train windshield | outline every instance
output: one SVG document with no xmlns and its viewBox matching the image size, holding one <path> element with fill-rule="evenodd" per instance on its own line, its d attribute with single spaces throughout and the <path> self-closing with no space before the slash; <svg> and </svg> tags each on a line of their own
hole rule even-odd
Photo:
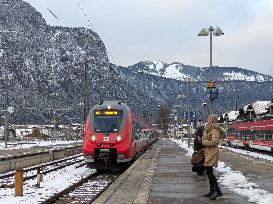
<svg viewBox="0 0 273 204">
<path fill-rule="evenodd" d="M 108 133 L 114 132 L 118 132 L 119 130 L 122 118 L 122 111 L 95 111 L 95 115 L 94 126 L 95 132 Z"/>
</svg>

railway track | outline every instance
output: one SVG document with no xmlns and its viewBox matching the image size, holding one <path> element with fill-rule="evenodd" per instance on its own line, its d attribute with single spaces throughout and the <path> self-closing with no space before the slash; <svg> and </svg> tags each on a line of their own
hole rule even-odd
<svg viewBox="0 0 273 204">
<path fill-rule="evenodd" d="M 54 203 L 58 204 L 69 203 L 91 203 L 104 191 L 117 179 L 120 174 L 103 173 L 97 172 L 96 172 L 82 179 L 78 182 L 58 193 L 54 195 L 41 203 L 44 204 L 49 204 Z"/>
<path fill-rule="evenodd" d="M 24 177 L 23 181 L 24 181 L 36 178 L 38 170 L 39 172 L 40 170 L 43 175 L 44 173 L 44 175 L 57 170 L 62 169 L 68 166 L 73 165 L 78 163 L 80 165 L 76 166 L 79 167 L 85 165 L 84 159 L 82 153 L 77 155 L 58 160 L 53 162 L 49 162 L 45 164 L 35 166 L 24 169 Z M 0 188 L 12 188 L 15 186 L 14 179 L 15 174 L 14 172 L 10 172 L 4 174 L 0 176 Z"/>
</svg>

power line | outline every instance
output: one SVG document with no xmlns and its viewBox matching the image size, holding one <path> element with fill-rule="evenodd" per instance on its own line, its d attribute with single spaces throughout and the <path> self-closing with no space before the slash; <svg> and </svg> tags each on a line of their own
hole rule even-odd
<svg viewBox="0 0 273 204">
<path fill-rule="evenodd" d="M 87 27 L 89 27 L 95 31 L 95 29 L 91 22 L 90 17 L 89 18 L 86 12 L 81 5 L 80 0 L 76 0 L 77 2 L 77 4 L 80 9 L 82 13 L 87 19 L 88 24 Z M 107 54 L 113 63 L 116 64 L 116 61 L 115 60 L 108 49 L 106 49 Z"/>
<path fill-rule="evenodd" d="M 60 20 L 48 7 L 47 9 L 59 22 Z"/>
<path fill-rule="evenodd" d="M 94 27 L 91 23 L 90 17 L 87 16 L 87 14 L 81 5 L 79 0 L 75 0 L 77 1 L 77 4 L 80 9 L 82 13 L 87 19 L 88 24 L 87 27 L 89 27 L 93 29 L 94 30 L 96 29 Z"/>
</svg>

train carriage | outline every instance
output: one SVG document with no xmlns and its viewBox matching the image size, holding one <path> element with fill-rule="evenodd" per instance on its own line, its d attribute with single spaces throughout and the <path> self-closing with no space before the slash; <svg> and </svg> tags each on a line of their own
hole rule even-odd
<svg viewBox="0 0 273 204">
<path fill-rule="evenodd" d="M 236 123 L 229 125 L 228 130 L 227 140 L 230 145 L 243 147 L 247 149 L 251 148 L 253 149 L 262 150 L 266 151 L 273 152 L 273 120 L 263 120 L 259 121 L 255 121 L 240 123 Z"/>
</svg>

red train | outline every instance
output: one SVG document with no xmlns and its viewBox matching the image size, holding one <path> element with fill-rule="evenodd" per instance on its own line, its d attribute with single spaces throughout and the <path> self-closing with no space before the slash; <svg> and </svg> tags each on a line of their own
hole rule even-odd
<svg viewBox="0 0 273 204">
<path fill-rule="evenodd" d="M 227 133 L 227 141 L 230 145 L 235 146 L 245 147 L 247 149 L 255 149 L 273 152 L 273 121 L 272 119 L 270 120 L 265 120 L 249 122 L 240 123 L 236 123 L 229 125 Z"/>
<path fill-rule="evenodd" d="M 126 167 L 139 156 L 157 139 L 157 135 L 151 129 L 150 124 L 141 117 L 131 112 L 128 106 L 120 102 L 110 101 L 106 101 L 102 103 L 94 106 L 89 113 L 85 125 L 83 151 L 86 162 L 89 167 L 96 169 L 102 169 L 117 170 Z"/>
</svg>

